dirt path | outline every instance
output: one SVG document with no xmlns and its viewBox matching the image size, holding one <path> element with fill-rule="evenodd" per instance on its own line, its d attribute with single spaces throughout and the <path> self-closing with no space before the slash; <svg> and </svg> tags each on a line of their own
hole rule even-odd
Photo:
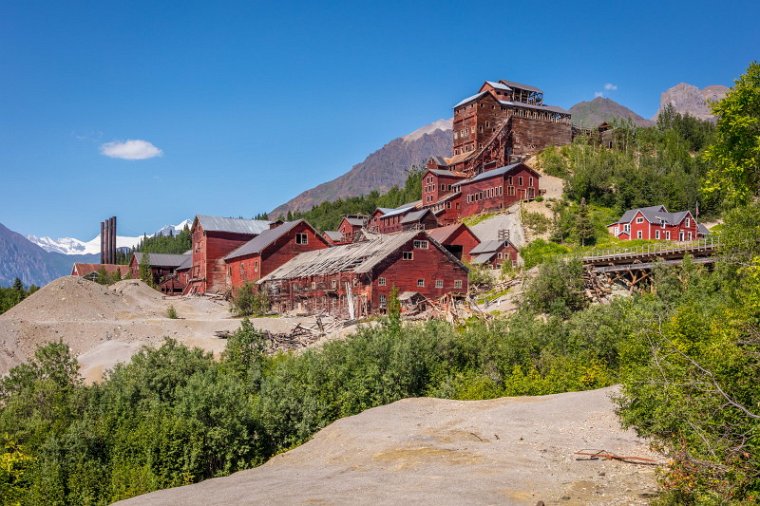
<svg viewBox="0 0 760 506">
<path fill-rule="evenodd" d="M 646 504 L 656 491 L 654 468 L 615 461 L 579 461 L 573 452 L 586 448 L 604 449 L 615 453 L 660 459 L 631 431 L 621 430 L 609 395 L 615 391 L 610 389 L 536 397 L 506 398 L 489 401 L 453 401 L 425 398 L 404 400 L 337 421 L 318 433 L 309 443 L 276 457 L 261 467 L 189 486 L 156 492 L 118 503 L 123 506 L 285 504 L 347 505 L 352 504 L 429 504 L 434 505 L 497 504 L 534 505 L 538 503 L 570 505 Z"/>
</svg>

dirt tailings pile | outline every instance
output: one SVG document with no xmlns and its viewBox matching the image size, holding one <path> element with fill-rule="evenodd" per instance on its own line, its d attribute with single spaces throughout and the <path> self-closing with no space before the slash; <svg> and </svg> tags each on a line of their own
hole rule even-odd
<svg viewBox="0 0 760 506">
<path fill-rule="evenodd" d="M 648 457 L 661 462 L 662 457 L 649 452 L 647 442 L 620 427 L 610 396 L 616 389 L 605 389 L 537 397 L 502 398 L 489 401 L 453 401 L 426 398 L 407 399 L 340 420 L 321 430 L 310 442 L 274 458 L 260 467 L 193 485 L 151 493 L 118 503 L 122 506 L 292 504 L 349 505 L 429 504 L 438 506 L 472 504 L 536 505 L 540 500 L 549 505 L 588 505 L 647 504 L 656 491 L 655 467 L 610 460 L 589 460 L 574 453 L 584 448 L 600 448 L 619 455 Z"/>
<path fill-rule="evenodd" d="M 1 320 L 42 321 L 79 321 L 112 320 L 157 316 L 162 307 L 162 295 L 138 280 L 124 280 L 110 286 L 104 286 L 75 276 L 66 276 L 49 283 L 0 317 Z"/>
</svg>

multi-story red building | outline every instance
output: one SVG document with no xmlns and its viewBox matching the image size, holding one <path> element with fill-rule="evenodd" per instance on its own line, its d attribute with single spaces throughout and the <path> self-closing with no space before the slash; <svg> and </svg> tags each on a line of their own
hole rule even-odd
<svg viewBox="0 0 760 506">
<path fill-rule="evenodd" d="M 301 253 L 329 248 L 329 244 L 305 219 L 289 222 L 279 223 L 234 250 L 224 257 L 227 268 L 226 287 L 234 294 L 244 283 L 254 283 Z"/>
<path fill-rule="evenodd" d="M 468 290 L 467 269 L 462 262 L 436 241 L 430 239 L 425 231 L 408 231 L 299 255 L 258 281 L 276 312 L 299 310 L 311 313 L 323 312 L 342 317 L 356 318 L 384 312 L 393 287 L 410 300 L 428 299 L 433 301 L 445 295 L 464 296 Z"/>
<path fill-rule="evenodd" d="M 194 218 L 191 230 L 192 238 L 192 267 L 186 293 L 223 293 L 227 288 L 226 278 L 227 270 L 224 257 L 232 251 L 241 246 L 266 230 L 270 227 L 270 221 L 218 217 L 199 215 Z"/>
<path fill-rule="evenodd" d="M 571 114 L 562 108 L 544 104 L 542 90 L 534 86 L 502 80 L 497 82 L 487 81 L 482 85 L 478 93 L 461 101 L 454 106 L 453 135 L 453 156 L 445 160 L 445 166 L 438 162 L 439 168 L 462 172 L 473 175 L 483 171 L 511 164 L 548 146 L 567 144 L 572 140 Z"/>
<path fill-rule="evenodd" d="M 686 241 L 696 240 L 704 234 L 689 210 L 671 213 L 662 205 L 627 210 L 619 220 L 608 226 L 608 232 L 619 239 L 626 240 L 636 239 L 653 240 Z"/>
<path fill-rule="evenodd" d="M 517 266 L 518 256 L 518 250 L 509 240 L 489 240 L 481 243 L 471 250 L 472 260 L 473 265 L 489 266 L 495 269 L 499 269 L 506 262 L 511 262 L 512 266 Z"/>
</svg>

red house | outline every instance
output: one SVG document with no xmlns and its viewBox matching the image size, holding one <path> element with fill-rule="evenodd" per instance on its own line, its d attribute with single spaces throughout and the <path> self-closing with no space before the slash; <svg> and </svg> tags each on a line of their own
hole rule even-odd
<svg viewBox="0 0 760 506">
<path fill-rule="evenodd" d="M 641 239 L 648 240 L 691 241 L 704 235 L 690 211 L 684 211 L 671 213 L 662 205 L 634 209 L 626 211 L 620 219 L 608 226 L 609 233 L 621 240 Z"/>
<path fill-rule="evenodd" d="M 422 180 L 422 202 L 424 206 L 429 206 L 438 202 L 443 196 L 451 194 L 456 184 L 467 178 L 466 174 L 454 171 L 428 168 L 423 175 Z"/>
<path fill-rule="evenodd" d="M 393 286 L 409 300 L 437 299 L 448 294 L 458 297 L 464 296 L 468 290 L 467 269 L 464 264 L 437 242 L 430 239 L 425 231 L 410 231 L 299 255 L 258 281 L 262 290 L 268 294 L 274 312 L 298 310 L 310 313 L 323 312 L 343 317 L 356 318 L 384 312 Z"/>
<path fill-rule="evenodd" d="M 227 287 L 226 279 L 227 275 L 225 256 L 263 232 L 269 229 L 269 221 L 216 217 L 199 215 L 194 218 L 192 229 L 192 268 L 186 293 L 222 293 Z"/>
<path fill-rule="evenodd" d="M 227 267 L 227 288 L 234 293 L 238 289 L 245 283 L 249 282 L 254 283 L 301 253 L 329 248 L 329 244 L 306 220 L 298 220 L 281 224 L 260 234 L 225 256 L 224 260 Z"/>
<path fill-rule="evenodd" d="M 498 270 L 507 261 L 511 262 L 513 266 L 517 266 L 518 256 L 518 250 L 511 242 L 500 240 L 492 240 L 483 242 L 471 250 L 472 262 L 473 265 L 486 265 Z"/>
<path fill-rule="evenodd" d="M 190 254 L 169 254 L 147 253 L 153 279 L 153 283 L 158 286 L 163 293 L 183 292 L 187 283 L 180 285 L 174 276 L 175 270 L 181 265 L 191 258 Z M 135 252 L 130 260 L 129 265 L 132 277 L 136 279 L 140 279 L 140 264 L 146 254 L 141 252 Z"/>
<path fill-rule="evenodd" d="M 485 171 L 474 177 L 463 181 L 456 186 L 456 191 L 462 192 L 460 217 L 465 217 L 484 212 L 506 209 L 516 202 L 533 199 L 539 195 L 539 184 L 540 174 L 523 163 L 516 163 L 496 169 Z"/>
<path fill-rule="evenodd" d="M 417 205 L 421 203 L 418 201 L 405 204 L 396 208 L 377 208 L 373 213 L 370 219 L 370 229 L 374 232 L 383 234 L 396 232 L 404 230 L 404 226 L 401 222 L 407 213 L 417 210 Z"/>
<path fill-rule="evenodd" d="M 119 277 L 124 278 L 128 277 L 130 270 L 128 265 L 112 264 L 100 264 L 74 263 L 72 267 L 71 275 L 81 277 L 93 281 L 96 279 L 101 271 L 112 276 L 118 273 Z"/>
<path fill-rule="evenodd" d="M 430 237 L 440 243 L 450 252 L 459 259 L 467 262 L 471 262 L 471 251 L 480 244 L 480 240 L 475 235 L 464 223 L 455 223 L 450 225 L 433 229 L 428 231 Z"/>
</svg>

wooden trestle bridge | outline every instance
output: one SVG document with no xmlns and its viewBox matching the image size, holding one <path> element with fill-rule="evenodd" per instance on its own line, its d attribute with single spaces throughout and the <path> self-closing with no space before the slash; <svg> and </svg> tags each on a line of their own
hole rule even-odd
<svg viewBox="0 0 760 506">
<path fill-rule="evenodd" d="M 662 244 L 648 244 L 640 247 L 612 249 L 596 252 L 592 255 L 581 257 L 582 262 L 586 268 L 587 276 L 592 278 L 603 276 L 612 282 L 623 282 L 631 289 L 650 276 L 653 268 L 657 263 L 672 264 L 680 264 L 687 255 L 691 257 L 694 263 L 703 264 L 710 264 L 716 261 L 719 244 L 717 240 L 710 238 L 684 243 Z"/>
</svg>

